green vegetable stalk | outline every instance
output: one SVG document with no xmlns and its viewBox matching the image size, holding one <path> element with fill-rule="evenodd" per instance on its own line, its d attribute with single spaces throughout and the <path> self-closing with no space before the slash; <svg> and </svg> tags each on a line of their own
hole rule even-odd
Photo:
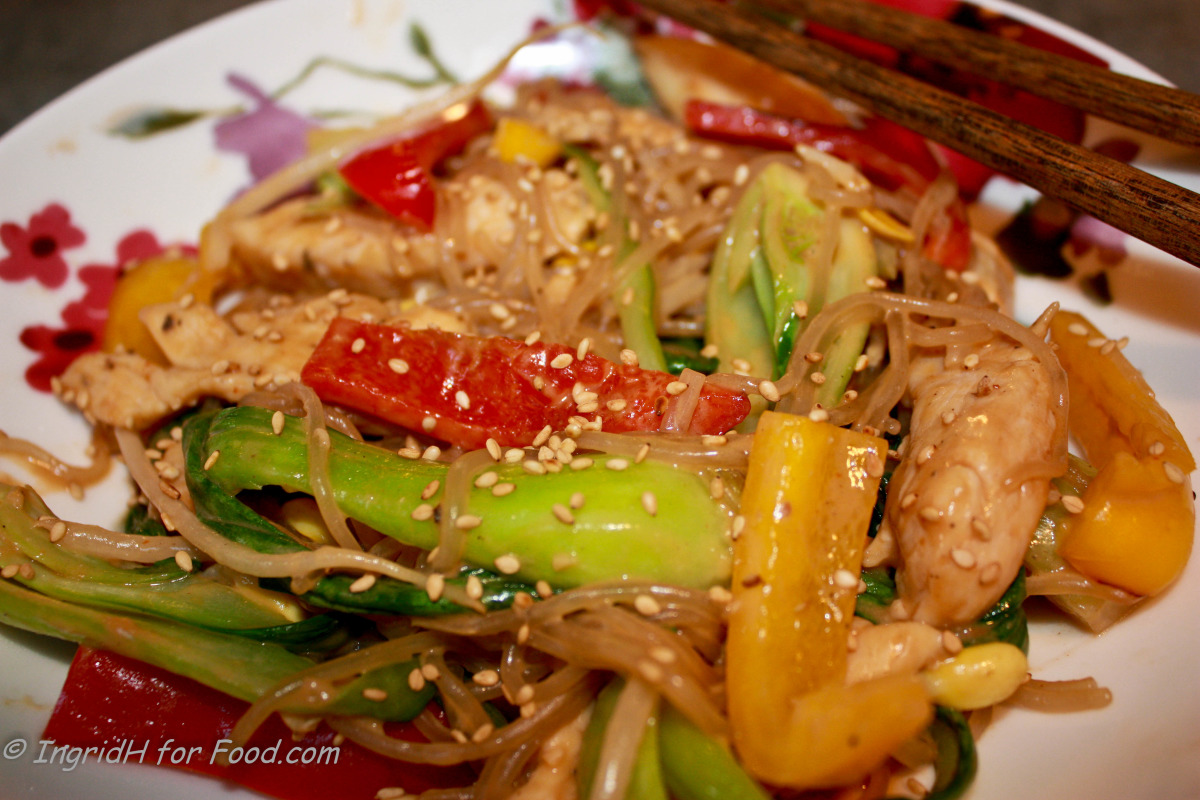
<svg viewBox="0 0 1200 800">
<path fill-rule="evenodd" d="M 707 300 L 706 340 L 717 345 L 722 370 L 733 371 L 735 360 L 749 363 L 750 374 L 779 376 L 786 370 L 795 342 L 809 321 L 823 306 L 854 293 L 869 290 L 865 282 L 878 274 L 879 269 L 871 235 L 857 218 L 850 214 L 831 221 L 826 210 L 810 198 L 808 179 L 801 173 L 779 162 L 767 166 L 742 196 L 713 258 Z M 816 401 L 829 406 L 837 402 L 848 384 L 870 328 L 858 323 L 839 332 L 824 353 L 821 371 L 826 377 Z M 813 255 L 822 248 L 830 254 L 830 269 L 818 269 L 812 262 Z"/>
<path fill-rule="evenodd" d="M 623 578 L 650 580 L 702 589 L 728 581 L 730 562 L 727 514 L 711 497 L 705 480 L 659 462 L 627 463 L 622 470 L 605 468 L 613 459 L 597 455 L 591 468 L 535 475 L 519 464 L 494 464 L 498 484 L 512 484 L 512 492 L 500 496 L 489 488 L 472 487 L 458 518 L 470 517 L 479 523 L 465 531 L 464 561 L 479 568 L 493 569 L 499 559 L 515 558 L 513 578 L 530 582 L 545 580 L 557 589 Z M 447 466 L 435 462 L 409 459 L 331 431 L 329 470 L 334 495 L 342 513 L 386 535 L 427 550 L 438 545 L 438 522 L 416 511 L 421 505 L 438 506 Z M 198 508 L 217 495 L 231 499 L 239 491 L 275 485 L 294 492 L 309 492 L 307 445 L 302 419 L 287 418 L 279 435 L 272 430 L 270 413 L 254 407 L 225 410 L 213 417 L 202 446 L 189 445 L 187 478 Z M 648 490 L 656 496 L 657 508 L 651 512 L 644 507 L 643 496 Z M 214 450 L 221 454 L 206 472 L 202 466 Z M 236 513 L 223 498 L 221 518 Z M 435 480 L 439 482 L 433 494 L 426 492 Z"/>
<path fill-rule="evenodd" d="M 7 580 L 0 580 L 0 623 L 128 656 L 195 680 L 232 696 L 252 702 L 297 672 L 313 666 L 314 662 L 287 649 L 284 645 L 134 612 L 132 600 L 154 585 L 131 583 L 123 604 L 131 608 L 124 614 L 100 609 L 116 605 L 110 598 L 120 585 L 112 581 L 95 597 L 79 586 L 70 602 L 41 592 L 44 588 L 55 592 L 64 580 L 47 581 L 50 571 L 40 563 L 32 562 L 6 538 L 2 550 L 5 564 L 30 565 Z M 433 694 L 432 687 L 415 693 L 408 685 L 408 675 L 417 663 L 413 660 L 372 671 L 334 689 L 319 708 L 299 703 L 282 709 L 293 713 L 366 714 L 387 720 L 409 720 L 423 708 Z M 6 486 L 0 505 L 0 525 L 7 535 L 18 529 L 28 538 L 46 535 L 34 523 L 45 507 L 30 490 Z M 366 700 L 361 692 L 369 686 L 386 690 L 386 700 Z M 242 607 L 246 626 L 263 622 L 252 608 Z M 200 613 L 214 596 L 220 601 L 219 594 L 195 596 Z M 18 505 L 12 501 L 16 493 L 23 493 Z M 156 610 L 154 600 L 148 600 L 149 612 Z M 98 608 L 83 604 L 97 601 Z"/>
</svg>

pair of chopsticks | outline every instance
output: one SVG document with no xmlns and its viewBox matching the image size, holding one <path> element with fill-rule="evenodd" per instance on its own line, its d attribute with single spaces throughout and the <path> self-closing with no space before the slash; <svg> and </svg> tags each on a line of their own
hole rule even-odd
<svg viewBox="0 0 1200 800">
<path fill-rule="evenodd" d="M 1061 139 L 907 75 L 858 58 L 776 22 L 767 13 L 780 12 L 846 32 L 1034 93 L 1138 130 L 1187 145 L 1200 145 L 1200 96 L 1132 78 L 1006 40 L 863 0 L 757 0 L 757 9 L 714 0 L 641 0 L 641 4 L 745 51 L 885 117 L 1196 266 L 1200 266 L 1200 195 L 1125 164 Z"/>
</svg>

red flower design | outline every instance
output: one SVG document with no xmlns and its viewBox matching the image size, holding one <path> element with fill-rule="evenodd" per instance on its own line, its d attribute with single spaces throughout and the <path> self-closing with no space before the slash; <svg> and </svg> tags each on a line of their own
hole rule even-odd
<svg viewBox="0 0 1200 800">
<path fill-rule="evenodd" d="M 0 223 L 0 240 L 9 252 L 8 257 L 0 261 L 0 279 L 13 282 L 34 278 L 48 288 L 55 288 L 63 284 L 70 272 L 61 251 L 84 244 L 85 238 L 84 232 L 71 224 L 69 212 L 61 205 L 53 203 L 31 216 L 27 228 L 12 222 Z"/>
<path fill-rule="evenodd" d="M 114 264 L 88 264 L 78 270 L 78 276 L 86 288 L 83 297 L 66 305 L 60 315 L 65 325 L 61 327 L 35 325 L 24 328 L 20 335 L 21 344 L 41 356 L 26 371 L 26 381 L 35 390 L 50 392 L 52 379 L 62 374 L 73 361 L 82 354 L 99 349 L 102 343 L 109 302 L 118 277 L 131 264 L 163 253 L 166 249 L 150 231 L 138 230 L 125 235 L 117 245 Z M 194 252 L 194 248 L 183 248 L 185 252 Z"/>
</svg>

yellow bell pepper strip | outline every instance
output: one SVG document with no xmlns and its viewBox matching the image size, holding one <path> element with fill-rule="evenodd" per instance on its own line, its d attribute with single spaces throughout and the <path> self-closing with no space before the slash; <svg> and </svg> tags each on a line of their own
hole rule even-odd
<svg viewBox="0 0 1200 800">
<path fill-rule="evenodd" d="M 110 353 L 120 348 L 140 355 L 152 362 L 165 365 L 166 358 L 139 317 L 141 309 L 148 306 L 180 299 L 189 293 L 199 302 L 206 303 L 210 302 L 218 280 L 217 272 L 202 270 L 194 257 L 177 254 L 165 254 L 142 261 L 121 275 L 110 299 L 102 349 Z"/>
<path fill-rule="evenodd" d="M 880 763 L 896 746 L 925 728 L 933 714 L 926 690 L 916 676 L 892 677 L 845 686 L 848 634 L 855 603 L 863 550 L 887 450 L 884 440 L 793 415 L 767 411 L 759 421 L 743 494 L 742 513 L 745 524 L 734 543 L 733 599 L 727 643 L 728 708 L 734 745 L 748 771 L 768 784 L 802 789 L 827 787 L 855 780 Z"/>
<path fill-rule="evenodd" d="M 1196 515 L 1189 474 L 1197 466 L 1185 440 L 1140 373 L 1127 360 L 1116 345 L 1080 314 L 1060 311 L 1051 324 L 1051 337 L 1068 377 L 1070 398 L 1069 427 L 1098 472 L 1082 495 L 1082 508 L 1068 518 L 1058 551 L 1074 567 L 1089 577 L 1140 595 L 1155 595 L 1179 577 L 1191 553 Z"/>
</svg>

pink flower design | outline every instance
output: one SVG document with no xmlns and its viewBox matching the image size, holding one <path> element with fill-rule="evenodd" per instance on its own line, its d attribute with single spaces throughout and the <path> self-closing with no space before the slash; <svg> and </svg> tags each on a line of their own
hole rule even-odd
<svg viewBox="0 0 1200 800">
<path fill-rule="evenodd" d="M 0 224 L 0 241 L 10 254 L 0 262 L 0 278 L 11 283 L 33 278 L 48 288 L 57 288 L 63 284 L 70 272 L 61 251 L 82 245 L 86 235 L 71 223 L 69 212 L 61 205 L 53 203 L 31 216 L 27 228 L 11 221 Z"/>
<path fill-rule="evenodd" d="M 20 343 L 41 356 L 26 370 L 26 381 L 35 390 L 49 392 L 53 378 L 60 376 L 76 358 L 85 353 L 98 350 L 102 345 L 109 304 L 116 282 L 122 272 L 137 262 L 159 255 L 168 249 L 159 242 L 153 233 L 145 230 L 135 230 L 122 238 L 116 247 L 115 264 L 87 264 L 79 269 L 78 276 L 85 286 L 84 296 L 67 304 L 60 314 L 63 326 L 32 325 L 25 328 L 20 333 Z M 194 253 L 195 247 L 184 247 L 183 252 Z"/>
<path fill-rule="evenodd" d="M 256 106 L 252 110 L 220 122 L 215 129 L 216 145 L 219 150 L 241 153 L 247 156 L 252 177 L 257 181 L 303 156 L 307 151 L 306 133 L 315 124 L 306 118 L 279 105 L 268 95 L 246 78 L 231 74 L 227 80 L 235 89 L 249 97 Z"/>
</svg>

